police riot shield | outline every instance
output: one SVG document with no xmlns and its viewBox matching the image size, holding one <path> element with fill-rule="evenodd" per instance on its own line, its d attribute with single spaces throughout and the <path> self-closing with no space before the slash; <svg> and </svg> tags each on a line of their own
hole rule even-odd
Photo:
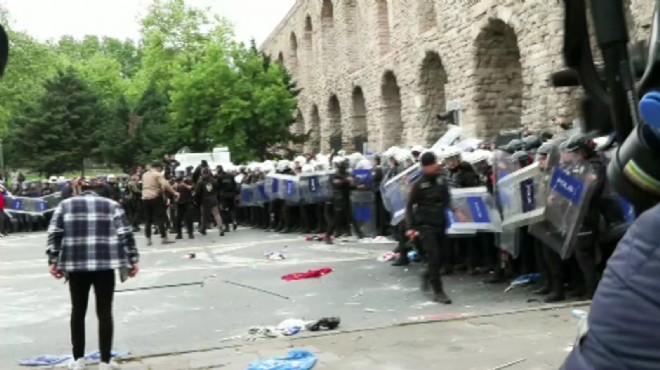
<svg viewBox="0 0 660 370">
<path fill-rule="evenodd" d="M 535 163 L 518 170 L 499 179 L 497 183 L 497 190 L 503 218 L 502 227 L 506 229 L 512 229 L 532 224 L 541 221 L 543 218 L 546 201 L 546 193 L 544 175 L 540 167 L 540 162 Z"/>
<path fill-rule="evenodd" d="M 266 190 L 266 182 L 265 180 L 254 183 L 255 189 L 253 193 L 254 195 L 254 205 L 259 206 L 260 206 L 270 201 L 269 195 L 268 194 Z"/>
<path fill-rule="evenodd" d="M 436 150 L 444 147 L 448 147 L 454 145 L 460 138 L 463 131 L 460 126 L 450 125 L 450 127 L 446 133 L 432 146 L 432 150 Z"/>
<path fill-rule="evenodd" d="M 387 205 L 390 207 L 389 211 L 391 214 L 391 225 L 398 225 L 405 217 L 406 208 L 412 184 L 422 175 L 421 167 L 417 164 L 415 164 L 390 180 L 382 187 L 382 196 Z"/>
<path fill-rule="evenodd" d="M 514 259 L 518 257 L 520 253 L 520 229 L 503 229 L 501 233 L 497 234 L 496 241 L 500 249 L 507 252 Z"/>
<path fill-rule="evenodd" d="M 287 203 L 292 204 L 299 204 L 301 199 L 300 192 L 300 180 L 298 176 L 286 175 L 282 175 L 282 182 L 283 186 L 280 188 L 283 190 L 282 197 Z"/>
<path fill-rule="evenodd" d="M 34 198 L 15 196 L 6 196 L 6 212 L 12 214 L 26 214 L 38 216 L 53 211 L 58 206 L 62 199 L 60 193 L 56 193 L 45 197 Z"/>
<path fill-rule="evenodd" d="M 353 220 L 362 233 L 366 237 L 373 237 L 377 236 L 376 225 L 376 215 L 375 200 L 373 172 L 371 169 L 357 169 L 352 172 L 357 188 L 351 191 L 350 197 Z"/>
<path fill-rule="evenodd" d="M 476 187 L 472 188 L 451 189 L 452 205 L 456 212 L 449 212 L 449 218 L 450 224 L 448 230 L 448 234 L 486 232 L 500 232 L 502 228 L 501 221 L 493 200 L 486 187 Z"/>
<path fill-rule="evenodd" d="M 594 188 L 593 184 L 596 176 L 589 163 L 582 160 L 575 160 L 569 163 L 564 163 L 554 168 L 549 183 L 547 201 L 544 213 L 544 220 L 530 226 L 529 232 L 545 244 L 559 253 L 563 260 L 571 256 L 576 241 L 587 213 Z"/>
<path fill-rule="evenodd" d="M 270 200 L 280 199 L 284 199 L 284 191 L 285 189 L 283 183 L 282 185 L 283 180 L 282 175 L 278 174 L 267 174 L 265 181 L 265 189 L 268 196 Z"/>
<path fill-rule="evenodd" d="M 240 205 L 243 207 L 250 207 L 255 205 L 256 198 L 255 195 L 256 184 L 241 184 L 240 195 L 241 195 L 240 200 Z"/>
<path fill-rule="evenodd" d="M 313 173 L 300 175 L 300 192 L 301 202 L 308 204 L 316 204 L 321 203 L 329 199 L 331 194 L 330 177 L 330 172 L 317 172 Z"/>
</svg>

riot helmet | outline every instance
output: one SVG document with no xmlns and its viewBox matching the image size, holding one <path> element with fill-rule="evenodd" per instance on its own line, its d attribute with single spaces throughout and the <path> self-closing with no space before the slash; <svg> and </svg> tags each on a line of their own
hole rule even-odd
<svg viewBox="0 0 660 370">
<path fill-rule="evenodd" d="M 510 154 L 512 154 L 518 151 L 520 151 L 524 149 L 524 144 L 522 140 L 518 139 L 513 139 L 506 145 L 500 148 L 502 150 Z"/>
<path fill-rule="evenodd" d="M 541 139 L 537 136 L 535 135 L 531 135 L 526 137 L 522 140 L 524 144 L 524 150 L 528 152 L 534 151 L 539 148 L 542 144 L 542 143 Z"/>
<path fill-rule="evenodd" d="M 530 164 L 530 156 L 528 152 L 524 151 L 516 151 L 516 152 L 512 154 L 511 159 L 513 161 L 519 165 L 521 169 L 522 168 Z"/>
<path fill-rule="evenodd" d="M 575 159 L 588 159 L 596 155 L 595 144 L 593 140 L 588 136 L 582 133 L 578 133 L 571 136 L 566 142 L 565 149 L 564 147 L 563 152 L 570 153 L 574 153 Z"/>
</svg>

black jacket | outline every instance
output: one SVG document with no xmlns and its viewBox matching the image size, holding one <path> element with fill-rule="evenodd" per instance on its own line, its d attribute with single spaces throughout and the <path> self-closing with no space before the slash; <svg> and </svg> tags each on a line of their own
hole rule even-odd
<svg viewBox="0 0 660 370">
<path fill-rule="evenodd" d="M 195 188 L 195 197 L 198 204 L 202 204 L 209 206 L 218 205 L 218 201 L 219 189 L 217 181 L 212 177 L 207 178 L 201 178 L 197 184 Z"/>
<path fill-rule="evenodd" d="M 222 172 L 217 175 L 216 178 L 218 182 L 220 190 L 220 198 L 233 198 L 237 195 L 238 187 L 234 178 L 232 175 L 226 172 Z"/>
<path fill-rule="evenodd" d="M 407 224 L 409 229 L 414 229 L 420 227 L 430 227 L 442 229 L 446 229 L 447 225 L 447 210 L 452 209 L 451 202 L 451 195 L 447 184 L 442 177 L 433 175 L 424 175 L 413 184 L 406 210 Z"/>
<path fill-rule="evenodd" d="M 461 162 L 458 167 L 452 170 L 447 170 L 447 180 L 450 186 L 456 188 L 463 188 L 476 187 L 480 185 L 480 181 L 479 177 L 470 164 L 466 162 Z"/>
</svg>

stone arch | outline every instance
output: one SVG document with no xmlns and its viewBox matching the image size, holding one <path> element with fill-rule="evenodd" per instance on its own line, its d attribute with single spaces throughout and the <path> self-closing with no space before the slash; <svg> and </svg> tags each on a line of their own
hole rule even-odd
<svg viewBox="0 0 660 370">
<path fill-rule="evenodd" d="M 402 108 L 400 90 L 395 74 L 391 71 L 386 71 L 383 76 L 381 84 L 381 91 L 382 107 L 381 111 L 382 117 L 381 119 L 382 125 L 380 132 L 381 140 L 381 148 L 384 149 L 394 145 L 401 145 L 402 133 L 404 128 L 401 109 Z"/>
<path fill-rule="evenodd" d="M 331 0 L 322 0 L 321 19 L 323 29 L 324 28 L 328 28 L 333 27 L 334 17 L 334 6 Z"/>
<path fill-rule="evenodd" d="M 312 47 L 313 23 L 310 15 L 307 15 L 305 19 L 304 36 L 305 48 L 309 49 L 313 48 Z"/>
<path fill-rule="evenodd" d="M 340 150 L 343 142 L 341 122 L 342 120 L 341 107 L 337 95 L 334 94 L 329 97 L 328 103 L 328 123 L 327 132 L 329 133 L 328 144 L 331 150 L 332 149 Z"/>
<path fill-rule="evenodd" d="M 358 12 L 356 0 L 344 0 L 343 5 L 343 9 L 344 13 L 343 17 L 345 25 L 346 44 L 344 49 L 346 54 L 346 60 L 350 71 L 356 70 L 360 64 L 359 46 L 358 29 Z"/>
<path fill-rule="evenodd" d="M 296 32 L 291 32 L 290 37 L 290 59 L 295 63 L 297 62 L 298 54 L 297 56 L 298 50 L 298 44 L 297 37 L 295 33 Z"/>
<path fill-rule="evenodd" d="M 419 31 L 423 33 L 437 27 L 437 18 L 435 6 L 435 0 L 417 0 L 417 9 L 419 24 Z"/>
<path fill-rule="evenodd" d="M 390 30 L 389 11 L 388 0 L 376 0 L 377 20 L 377 40 L 379 47 L 381 55 L 386 54 L 390 51 Z"/>
<path fill-rule="evenodd" d="M 523 100 L 523 89 L 522 70 L 520 52 L 516 33 L 511 26 L 499 19 L 490 19 L 486 25 L 481 30 L 475 41 L 476 51 L 476 71 L 475 69 L 477 92 L 474 100 L 477 106 L 477 133 L 482 136 L 493 136 L 502 130 L 520 129 Z"/>
<path fill-rule="evenodd" d="M 298 135 L 303 135 L 306 133 L 305 130 L 305 120 L 303 115 L 299 108 L 296 114 L 296 118 L 291 130 L 292 133 Z M 299 144 L 298 144 L 294 146 L 294 149 L 299 151 L 303 149 L 303 145 Z"/>
<path fill-rule="evenodd" d="M 362 152 L 363 148 L 362 144 L 368 142 L 368 132 L 367 113 L 366 102 L 362 88 L 360 86 L 356 86 L 353 90 L 352 95 L 352 110 L 351 123 L 353 131 L 353 144 L 356 152 Z"/>
<path fill-rule="evenodd" d="M 319 153 L 321 148 L 321 135 L 320 118 L 318 106 L 314 104 L 311 109 L 309 122 L 309 126 L 306 132 L 310 134 L 310 137 L 307 143 L 306 150 L 311 153 Z"/>
<path fill-rule="evenodd" d="M 446 101 L 445 86 L 448 81 L 447 74 L 440 57 L 437 52 L 427 51 L 421 65 L 419 80 L 419 87 L 422 98 L 422 103 L 420 107 L 421 126 L 424 143 L 419 144 L 431 145 L 437 141 L 441 135 L 443 131 L 442 127 L 436 118 L 438 113 L 443 113 L 446 109 Z"/>
<path fill-rule="evenodd" d="M 279 64 L 284 65 L 284 57 L 282 52 L 279 52 L 277 61 L 278 61 Z"/>
</svg>

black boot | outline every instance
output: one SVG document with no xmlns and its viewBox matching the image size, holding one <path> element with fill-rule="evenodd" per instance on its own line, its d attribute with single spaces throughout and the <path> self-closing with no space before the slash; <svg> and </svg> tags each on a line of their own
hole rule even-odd
<svg viewBox="0 0 660 370">
<path fill-rule="evenodd" d="M 563 290 L 557 289 L 555 289 L 545 298 L 544 302 L 547 303 L 552 303 L 564 301 L 566 299 Z"/>
<path fill-rule="evenodd" d="M 178 233 L 176 236 L 177 241 L 178 240 L 183 239 L 183 238 L 182 234 Z"/>
<path fill-rule="evenodd" d="M 446 304 L 450 304 L 452 303 L 451 299 L 447 296 L 442 288 L 436 288 L 434 294 L 434 301 L 439 303 Z"/>
<path fill-rule="evenodd" d="M 552 292 L 552 284 L 549 282 L 547 282 L 539 288 L 532 291 L 532 294 L 541 295 L 546 295 Z"/>
</svg>

